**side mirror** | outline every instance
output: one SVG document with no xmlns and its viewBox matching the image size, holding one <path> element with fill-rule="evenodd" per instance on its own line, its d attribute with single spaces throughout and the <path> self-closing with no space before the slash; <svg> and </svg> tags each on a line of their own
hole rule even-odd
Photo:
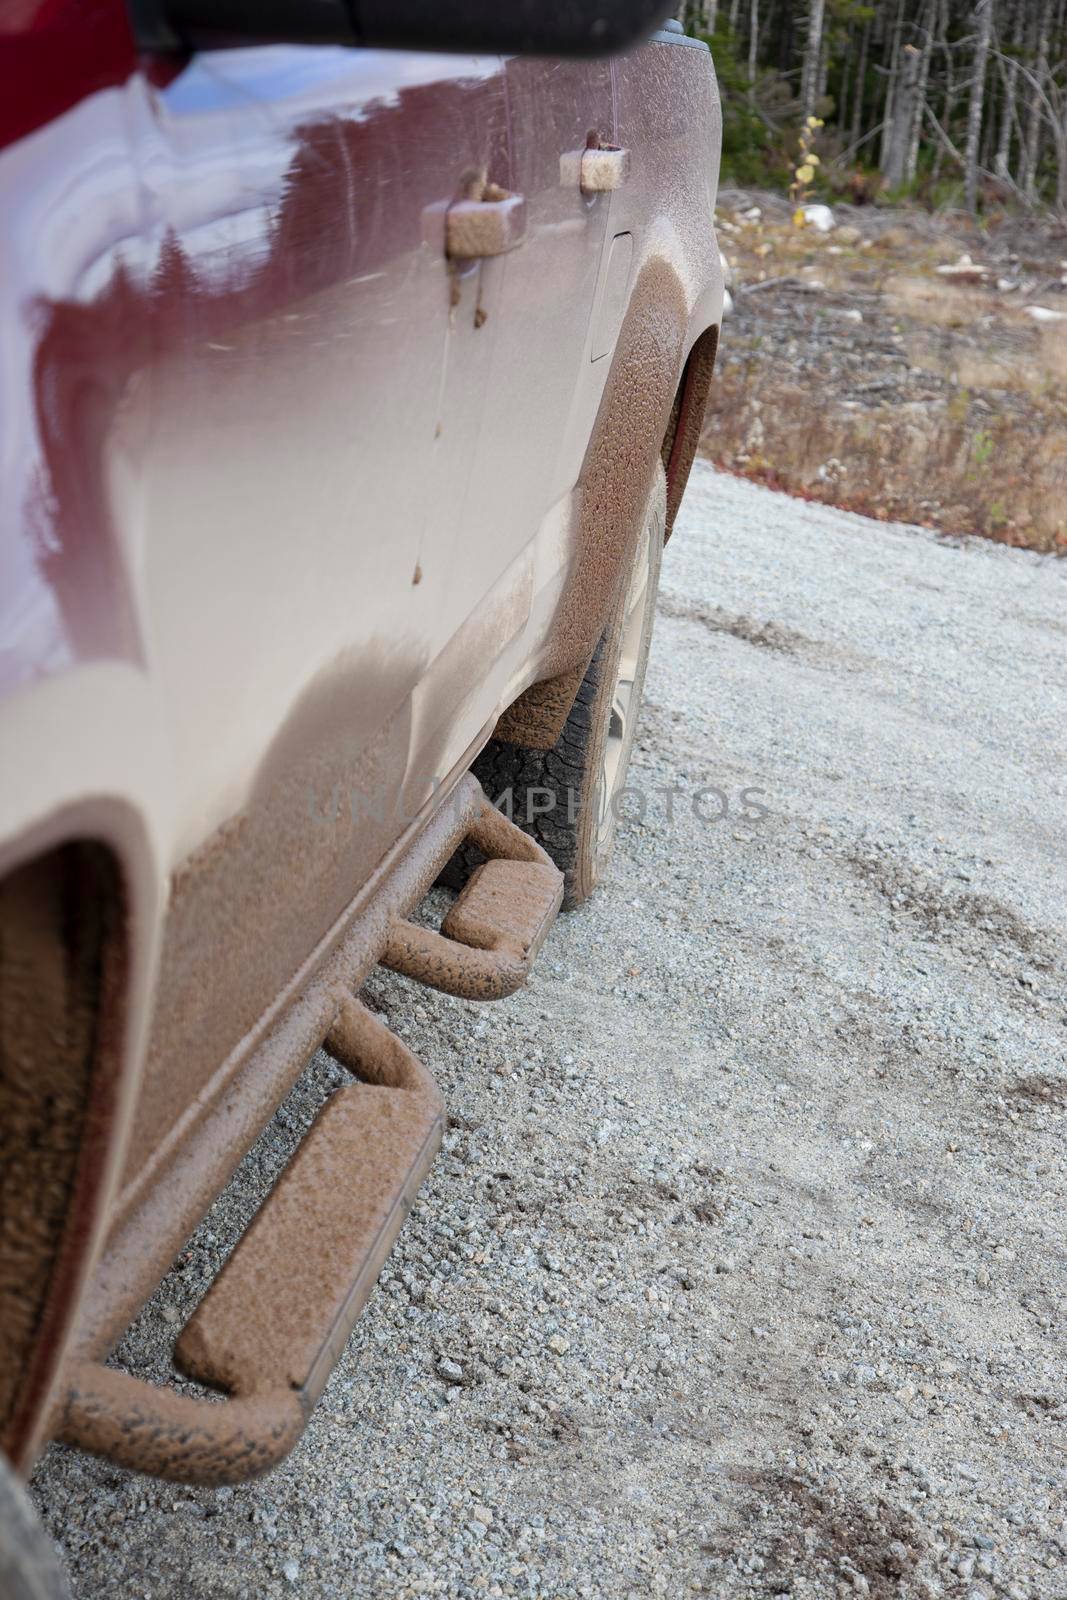
<svg viewBox="0 0 1067 1600">
<path fill-rule="evenodd" d="M 328 44 L 448 52 L 590 57 L 614 54 L 646 38 L 676 8 L 667 0 L 129 0 L 140 47 L 155 52 L 179 52 L 197 48 L 264 43 Z"/>
</svg>

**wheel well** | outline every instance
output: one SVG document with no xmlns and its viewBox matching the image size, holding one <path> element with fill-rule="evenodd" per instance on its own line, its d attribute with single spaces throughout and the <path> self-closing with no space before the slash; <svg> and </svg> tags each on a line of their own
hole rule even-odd
<svg viewBox="0 0 1067 1600">
<path fill-rule="evenodd" d="M 536 749 L 550 749 L 558 739 L 605 622 L 620 576 L 632 552 L 656 460 L 663 457 L 668 480 L 667 525 L 668 533 L 682 496 L 701 428 L 718 338 L 717 327 L 708 330 L 693 344 L 678 381 L 678 355 L 686 335 L 688 308 L 681 282 L 670 265 L 655 259 L 647 264 L 634 288 L 577 486 L 576 550 L 539 676 L 505 711 L 496 725 L 495 738 Z"/>
<path fill-rule="evenodd" d="M 55 1373 L 80 1288 L 105 1165 L 105 1134 L 116 1086 L 127 955 L 124 879 L 115 855 L 105 844 L 88 839 L 65 842 L 12 869 L 0 884 L 0 1388 L 0 1443 L 18 1465 L 29 1449 Z"/>
<path fill-rule="evenodd" d="M 719 325 L 713 325 L 698 337 L 689 354 L 675 396 L 661 449 L 661 457 L 667 477 L 667 505 L 666 538 L 670 537 L 676 515 L 681 503 L 703 425 L 719 339 Z"/>
</svg>

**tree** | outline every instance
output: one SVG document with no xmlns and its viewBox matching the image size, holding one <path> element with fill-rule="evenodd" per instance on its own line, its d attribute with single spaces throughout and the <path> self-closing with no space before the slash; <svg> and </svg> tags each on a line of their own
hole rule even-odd
<svg viewBox="0 0 1067 1600">
<path fill-rule="evenodd" d="M 902 49 L 902 69 L 894 97 L 889 139 L 886 157 L 883 163 L 883 175 L 888 189 L 900 188 L 905 179 L 913 128 L 916 115 L 922 52 L 916 45 L 907 42 Z"/>
<path fill-rule="evenodd" d="M 1020 173 L 1020 186 L 1026 199 L 1033 201 L 1039 160 L 1042 126 L 1042 109 L 1038 95 L 1032 91 L 1029 98 L 1029 106 Z M 1052 8 L 1052 0 L 1037 0 L 1032 20 L 1032 40 L 1036 57 L 1034 71 L 1037 83 L 1043 85 L 1048 71 L 1049 42 Z"/>
<path fill-rule="evenodd" d="M 912 123 L 903 181 L 909 185 L 914 182 L 917 171 L 919 150 L 923 125 L 923 108 L 928 90 L 930 66 L 933 48 L 935 13 L 937 0 L 927 0 L 919 24 L 921 57 L 919 67 L 919 78 L 912 111 Z"/>
<path fill-rule="evenodd" d="M 968 211 L 977 212 L 979 170 L 978 161 L 982 129 L 986 74 L 994 14 L 994 0 L 977 0 L 975 15 L 977 26 L 964 158 L 965 174 L 965 201 Z"/>
<path fill-rule="evenodd" d="M 810 0 L 808 34 L 805 49 L 801 94 L 801 112 L 804 119 L 814 113 L 818 85 L 822 46 L 825 0 Z"/>
<path fill-rule="evenodd" d="M 833 189 L 848 181 L 869 193 L 879 172 L 885 187 L 951 203 L 959 189 L 973 211 L 984 195 L 995 195 L 998 204 L 1055 205 L 1067 215 L 1067 0 L 687 0 L 678 13 L 690 31 L 713 36 L 724 115 L 724 171 L 729 179 L 732 164 L 744 183 L 782 182 L 799 127 L 818 111 L 827 123 L 820 139 L 821 177 Z"/>
</svg>

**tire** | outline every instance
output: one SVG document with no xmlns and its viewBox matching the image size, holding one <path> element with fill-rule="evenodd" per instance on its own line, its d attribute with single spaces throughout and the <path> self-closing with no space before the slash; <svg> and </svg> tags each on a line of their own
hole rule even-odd
<svg viewBox="0 0 1067 1600">
<path fill-rule="evenodd" d="M 624 788 L 643 692 L 666 527 L 666 477 L 659 463 L 631 573 L 599 641 L 559 740 L 551 750 L 533 750 L 502 741 L 491 741 L 471 768 L 494 804 L 510 792 L 510 816 L 545 848 L 565 876 L 564 909 L 574 909 L 588 899 L 603 876 L 613 845 L 619 792 Z M 464 877 L 449 869 L 444 881 L 458 885 Z M 467 872 L 474 861 L 463 861 Z"/>
<path fill-rule="evenodd" d="M 69 1591 L 56 1554 L 35 1513 L 25 1489 L 5 1458 L 0 1454 L 0 1597 L 4 1600 L 70 1600 Z"/>
</svg>

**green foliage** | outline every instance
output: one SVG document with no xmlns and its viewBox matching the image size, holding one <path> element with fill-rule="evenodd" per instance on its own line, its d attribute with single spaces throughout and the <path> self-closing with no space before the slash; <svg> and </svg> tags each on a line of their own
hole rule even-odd
<svg viewBox="0 0 1067 1600">
<path fill-rule="evenodd" d="M 721 19 L 714 34 L 702 36 L 710 46 L 717 75 L 723 114 L 722 181 L 728 185 L 778 186 L 787 166 L 781 153 L 774 153 L 766 125 L 752 105 L 747 76 L 747 63 L 740 58 L 740 45 L 725 20 Z"/>
<path fill-rule="evenodd" d="M 995 442 L 991 433 L 985 429 L 979 429 L 972 438 L 972 452 L 976 465 L 983 467 L 988 463 L 995 450 Z"/>
</svg>

